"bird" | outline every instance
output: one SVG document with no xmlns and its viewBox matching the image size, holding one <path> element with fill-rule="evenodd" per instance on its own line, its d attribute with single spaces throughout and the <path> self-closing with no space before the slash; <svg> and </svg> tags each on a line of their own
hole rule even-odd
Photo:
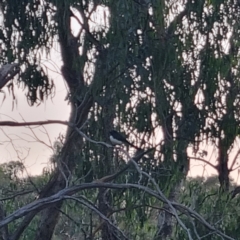
<svg viewBox="0 0 240 240">
<path fill-rule="evenodd" d="M 118 132 L 114 130 L 112 130 L 109 132 L 110 136 L 110 140 L 112 144 L 112 145 L 116 146 L 114 145 L 119 145 L 126 144 L 131 146 L 135 148 L 136 149 L 138 149 L 138 147 L 137 147 L 131 143 L 122 135 Z"/>
</svg>

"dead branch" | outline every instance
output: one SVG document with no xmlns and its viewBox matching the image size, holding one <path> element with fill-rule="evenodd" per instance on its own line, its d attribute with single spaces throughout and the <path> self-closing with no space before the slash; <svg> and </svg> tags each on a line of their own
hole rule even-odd
<svg viewBox="0 0 240 240">
<path fill-rule="evenodd" d="M 202 216 L 195 211 L 179 203 L 167 201 L 165 196 L 159 194 L 159 191 L 156 191 L 144 186 L 137 184 L 125 184 L 103 183 L 98 183 L 95 182 L 91 183 L 85 183 L 71 187 L 61 190 L 57 193 L 49 197 L 39 199 L 31 203 L 26 205 L 4 218 L 0 222 L 0 228 L 2 228 L 11 222 L 24 216 L 29 213 L 39 211 L 55 204 L 67 198 L 66 196 L 71 196 L 78 192 L 89 189 L 103 188 L 116 189 L 130 189 L 134 188 L 142 191 L 149 194 L 149 195 L 154 197 L 162 202 L 169 204 L 179 211 L 184 214 L 188 214 L 192 217 L 197 220 L 207 228 L 212 231 L 216 234 L 223 237 L 227 239 L 234 240 L 234 239 L 226 235 L 207 222 Z"/>
<path fill-rule="evenodd" d="M 70 123 L 66 121 L 56 120 L 47 120 L 45 121 L 28 122 L 24 122 L 8 121 L 0 121 L 0 126 L 7 126 L 16 127 L 27 126 L 40 125 L 57 124 L 61 124 L 66 125 L 72 127 L 73 127 L 73 124 Z"/>
</svg>

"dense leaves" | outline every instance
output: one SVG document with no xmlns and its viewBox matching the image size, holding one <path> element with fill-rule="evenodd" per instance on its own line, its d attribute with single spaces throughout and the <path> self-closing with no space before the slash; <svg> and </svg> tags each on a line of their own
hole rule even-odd
<svg viewBox="0 0 240 240">
<path fill-rule="evenodd" d="M 131 141 L 142 149 L 155 148 L 138 161 L 138 167 L 129 166 L 125 173 L 113 180 L 117 183 L 136 184 L 156 190 L 157 185 L 171 201 L 178 202 L 183 198 L 182 202 L 187 205 L 193 197 L 196 204 L 195 210 L 201 214 L 219 230 L 234 237 L 239 233 L 230 226 L 237 225 L 227 217 L 227 213 L 220 210 L 224 207 L 231 212 L 233 206 L 228 205 L 227 193 L 230 187 L 229 175 L 235 166 L 229 167 L 229 157 L 239 133 L 239 91 L 239 33 L 239 4 L 233 0 L 212 1 L 198 0 L 166 1 L 162 0 L 140 1 L 131 0 L 83 1 L 16 1 L 6 0 L 1 2 L 1 10 L 3 18 L 0 33 L 0 40 L 2 44 L 1 63 L 17 62 L 21 64 L 21 72 L 18 79 L 28 90 L 27 99 L 31 105 L 42 101 L 53 92 L 54 84 L 44 70 L 41 61 L 42 54 L 49 54 L 55 40 L 59 42 L 63 63 L 62 74 L 69 88 L 68 100 L 73 108 L 69 121 L 95 141 L 108 142 L 108 131 L 113 128 L 126 133 Z M 161 202 L 137 189 L 109 190 L 101 190 L 97 193 L 85 191 L 77 198 L 87 197 L 102 214 L 112 220 L 122 229 L 129 225 L 132 231 L 126 232 L 130 239 L 146 236 L 142 230 L 150 231 L 149 236 L 163 239 L 174 236 L 180 240 L 190 236 L 181 225 L 174 225 L 171 206 Z M 69 130 L 62 148 L 54 158 L 55 167 L 49 184 L 39 197 L 44 197 L 55 194 L 67 184 L 90 182 L 114 173 L 128 166 L 129 158 L 136 153 L 127 148 L 127 153 L 118 149 L 113 150 L 82 138 L 73 129 Z M 191 182 L 183 187 L 187 190 L 181 195 L 182 183 L 186 178 L 190 165 L 189 149 L 193 149 L 194 155 L 199 156 L 202 152 L 201 145 L 206 142 L 215 146 L 218 152 L 216 168 L 221 189 L 215 196 L 207 197 L 212 190 L 204 189 L 202 184 Z M 64 203 L 65 211 L 75 209 L 83 217 L 77 220 L 77 230 L 80 225 L 84 237 L 101 235 L 102 239 L 116 239 L 123 235 L 105 222 L 99 225 L 89 215 L 94 210 L 89 207 L 83 210 L 79 204 Z M 38 227 L 38 238 L 50 239 L 59 213 L 56 207 L 45 211 Z M 211 235 L 218 238 L 215 231 L 211 231 L 191 217 L 185 215 L 180 218 L 192 232 L 193 239 Z M 43 232 L 47 219 L 52 227 L 47 236 Z M 56 217 L 50 221 L 50 215 L 50 211 L 55 211 Z M 210 209 L 214 201 L 215 216 Z M 86 219 L 86 223 L 80 223 L 82 219 Z M 215 224 L 218 218 L 224 219 Z M 153 222 L 155 227 L 149 227 Z"/>
<path fill-rule="evenodd" d="M 21 73 L 18 77 L 18 82 L 24 82 L 28 89 L 28 101 L 31 105 L 40 101 L 42 101 L 44 96 L 48 96 L 52 92 L 53 86 L 47 76 L 46 73 L 41 65 L 40 50 L 48 54 L 53 42 L 53 38 L 55 34 L 55 24 L 52 20 L 52 13 L 51 4 L 38 0 L 28 1 L 28 0 L 19 2 L 14 0 L 12 1 L 2 1 L 1 6 L 2 18 L 0 31 L 1 53 L 0 61 L 2 64 L 15 62 L 21 64 Z"/>
</svg>

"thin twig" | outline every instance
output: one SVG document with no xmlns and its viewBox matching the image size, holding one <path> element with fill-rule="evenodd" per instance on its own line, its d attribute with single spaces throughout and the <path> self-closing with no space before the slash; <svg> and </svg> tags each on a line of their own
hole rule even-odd
<svg viewBox="0 0 240 240">
<path fill-rule="evenodd" d="M 124 238 L 120 238 L 123 239 L 128 239 L 126 235 L 125 235 L 123 231 L 122 231 L 110 221 L 110 219 L 100 212 L 93 203 L 92 203 L 83 196 L 80 197 L 84 200 L 81 200 L 78 198 L 70 196 L 66 196 L 63 198 L 68 199 L 74 200 L 84 205 L 96 213 L 105 221 L 112 227 L 120 233 Z"/>
</svg>

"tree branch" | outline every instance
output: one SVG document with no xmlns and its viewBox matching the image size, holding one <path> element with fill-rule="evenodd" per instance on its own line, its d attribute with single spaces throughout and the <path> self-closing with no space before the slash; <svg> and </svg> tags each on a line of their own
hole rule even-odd
<svg viewBox="0 0 240 240">
<path fill-rule="evenodd" d="M 48 120 L 44 121 L 28 122 L 23 122 L 7 121 L 0 121 L 0 126 L 5 126 L 18 127 L 25 126 L 40 125 L 57 124 L 61 124 L 66 125 L 71 127 L 75 126 L 74 125 L 66 121 L 56 120 Z"/>
<path fill-rule="evenodd" d="M 25 190 L 27 191 L 23 191 L 17 192 L 14 194 L 10 196 L 3 198 L 0 199 L 0 201 L 4 201 L 8 200 L 13 199 L 18 196 L 25 195 L 31 193 L 35 192 L 33 191 L 35 190 Z"/>
<path fill-rule="evenodd" d="M 67 188 L 61 190 L 57 193 L 49 197 L 39 199 L 33 202 L 22 207 L 0 221 L 0 229 L 13 221 L 20 218 L 33 211 L 39 211 L 55 204 L 62 200 L 66 199 L 66 196 L 71 196 L 78 192 L 89 189 L 103 188 L 116 189 L 130 189 L 134 188 L 140 190 L 148 194 L 165 203 L 170 203 L 173 207 L 178 209 L 181 212 L 185 214 L 190 214 L 190 216 L 196 219 L 208 229 L 214 232 L 218 235 L 223 237 L 227 239 L 234 240 L 234 239 L 226 235 L 208 223 L 203 217 L 193 210 L 179 203 L 174 202 L 166 201 L 166 197 L 159 195 L 159 192 L 138 184 L 125 184 L 103 183 L 99 183 L 94 182 L 90 183 L 86 183 Z"/>
<path fill-rule="evenodd" d="M 234 169 L 233 168 L 233 167 L 235 164 L 240 153 L 240 149 L 239 149 L 236 154 L 229 169 L 230 172 L 236 170 L 238 167 Z"/>
<path fill-rule="evenodd" d="M 128 239 L 122 231 L 110 221 L 108 217 L 107 217 L 103 214 L 99 210 L 95 205 L 84 197 L 82 196 L 80 197 L 84 200 L 80 200 L 79 198 L 69 196 L 65 196 L 65 199 L 71 199 L 76 201 L 87 207 L 96 213 L 105 221 L 112 227 L 116 230 L 121 234 L 123 238 L 120 239 Z"/>
<path fill-rule="evenodd" d="M 95 180 L 97 182 L 109 182 L 115 179 L 124 172 L 128 169 L 133 162 L 137 162 L 146 154 L 154 149 L 155 148 L 150 148 L 152 149 L 149 149 L 145 151 L 142 150 L 140 153 L 138 151 L 136 154 L 132 159 L 130 159 L 125 167 L 117 172 L 113 174 L 105 176 L 103 178 Z"/>
<path fill-rule="evenodd" d="M 217 170 L 217 165 L 215 165 L 204 159 L 196 157 L 189 157 L 190 159 L 191 161 L 191 159 L 201 161 L 207 164 L 216 170 Z"/>
</svg>

